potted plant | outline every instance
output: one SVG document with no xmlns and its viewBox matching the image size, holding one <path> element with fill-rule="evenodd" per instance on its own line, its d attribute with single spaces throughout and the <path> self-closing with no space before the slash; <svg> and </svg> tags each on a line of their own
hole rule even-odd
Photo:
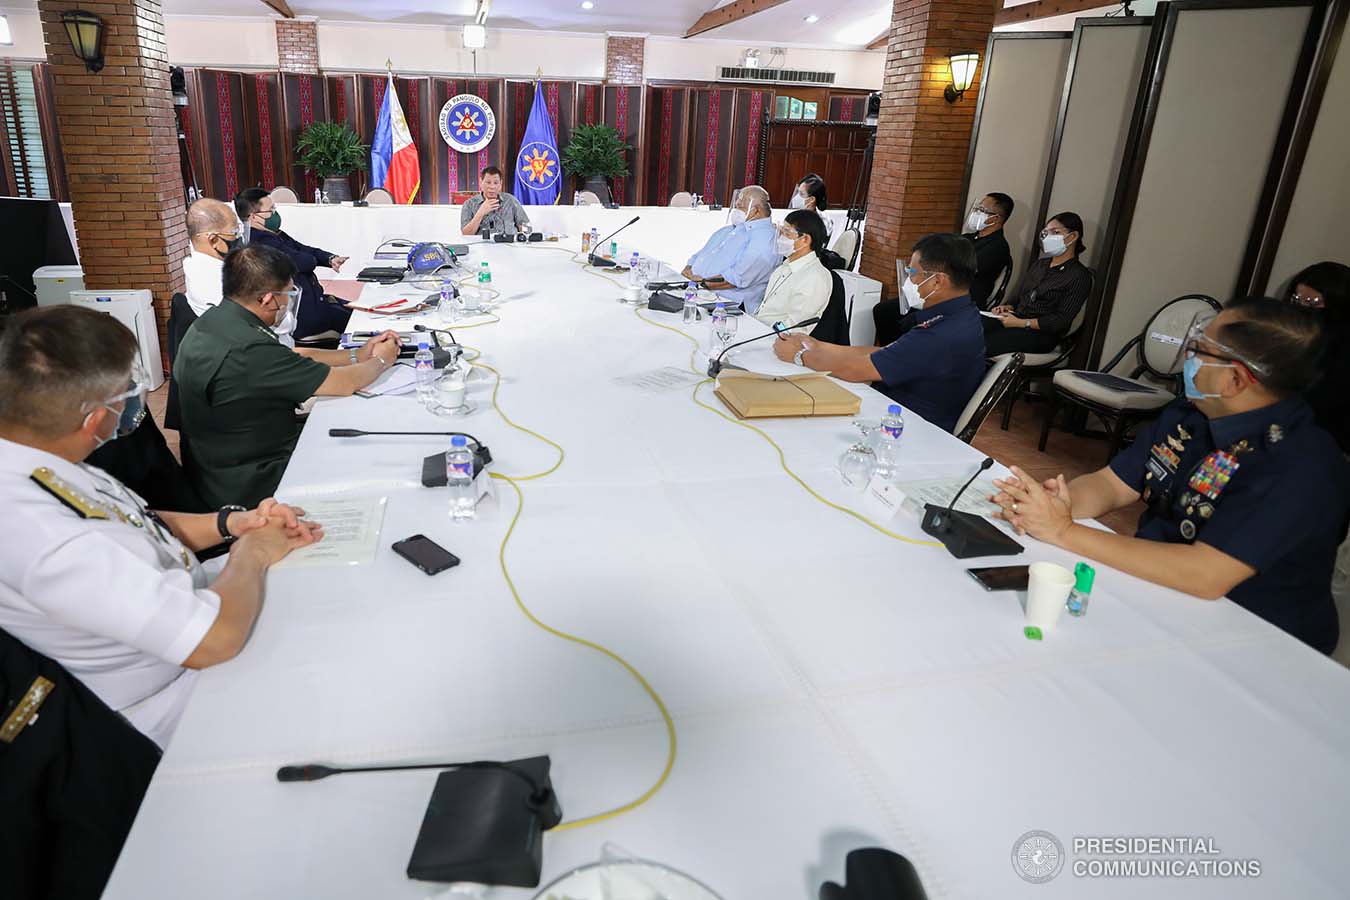
<svg viewBox="0 0 1350 900">
<path fill-rule="evenodd" d="M 579 124 L 574 127 L 568 144 L 561 154 L 562 167 L 567 174 L 585 179 L 584 189 L 593 193 L 605 204 L 612 202 L 607 178 L 626 177 L 629 173 L 623 157 L 624 152 L 633 149 L 620 139 L 615 128 L 604 125 L 589 125 Z"/>
<path fill-rule="evenodd" d="M 295 146 L 296 158 L 303 168 L 313 173 L 323 181 L 322 189 L 332 201 L 351 200 L 349 176 L 356 171 L 365 171 L 370 147 L 361 143 L 358 135 L 346 124 L 330 122 L 315 122 L 302 131 Z M 300 198 L 305 201 L 312 198 Z"/>
</svg>

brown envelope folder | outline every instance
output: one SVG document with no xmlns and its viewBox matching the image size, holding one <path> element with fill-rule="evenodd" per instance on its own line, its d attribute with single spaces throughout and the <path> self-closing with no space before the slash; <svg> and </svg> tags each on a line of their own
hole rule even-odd
<svg viewBox="0 0 1350 900">
<path fill-rule="evenodd" d="M 715 393 L 739 418 L 856 415 L 860 409 L 860 397 L 835 382 L 825 373 L 813 372 L 781 377 L 736 370 L 724 370 L 719 377 Z"/>
</svg>

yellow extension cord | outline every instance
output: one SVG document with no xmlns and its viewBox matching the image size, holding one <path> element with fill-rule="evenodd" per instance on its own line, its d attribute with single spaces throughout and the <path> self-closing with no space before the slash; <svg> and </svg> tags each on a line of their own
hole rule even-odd
<svg viewBox="0 0 1350 900">
<path fill-rule="evenodd" d="M 519 610 L 533 625 L 554 636 L 600 653 L 622 666 L 639 684 L 655 704 L 662 718 L 668 737 L 668 751 L 664 766 L 657 780 L 636 799 L 604 812 L 560 824 L 551 830 L 558 832 L 578 828 L 608 820 L 639 807 L 653 797 L 664 785 L 672 772 L 677 753 L 677 736 L 674 721 L 662 697 L 642 674 L 621 655 L 598 643 L 563 631 L 540 620 L 524 603 L 507 566 L 506 551 L 524 509 L 524 495 L 519 482 L 541 479 L 555 472 L 565 461 L 565 448 L 552 440 L 513 421 L 497 402 L 502 379 L 500 371 L 485 363 L 475 361 L 475 365 L 493 373 L 495 380 L 491 401 L 494 409 L 507 425 L 552 447 L 558 452 L 558 459 L 551 467 L 536 473 L 514 477 L 499 473 L 489 473 L 491 477 L 510 486 L 517 497 L 517 506 L 499 548 L 499 563 L 503 576 Z"/>
<path fill-rule="evenodd" d="M 810 495 L 826 506 L 848 515 L 887 536 L 905 543 L 928 547 L 942 547 L 938 542 L 915 539 L 894 533 L 855 510 L 830 501 L 806 483 L 787 463 L 783 449 L 769 434 L 756 426 L 736 418 L 719 409 L 700 400 L 698 395 L 701 388 L 716 379 L 709 378 L 695 384 L 691 398 L 695 404 L 718 415 L 730 423 L 753 432 L 766 441 L 777 453 L 780 465 L 784 472 Z M 638 318 L 647 324 L 673 332 L 694 343 L 697 351 L 697 340 L 680 329 L 651 320 L 641 314 L 640 308 L 634 308 Z M 692 353 L 690 369 L 697 375 L 702 375 L 692 363 Z"/>
</svg>

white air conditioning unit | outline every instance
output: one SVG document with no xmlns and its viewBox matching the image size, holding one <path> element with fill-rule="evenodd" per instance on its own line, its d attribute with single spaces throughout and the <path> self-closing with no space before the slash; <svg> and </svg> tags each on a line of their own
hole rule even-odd
<svg viewBox="0 0 1350 900">
<path fill-rule="evenodd" d="M 724 82 L 766 82 L 780 84 L 813 85 L 832 85 L 835 81 L 836 73 L 828 72 L 735 66 L 721 66 L 718 70 L 718 80 Z"/>
</svg>

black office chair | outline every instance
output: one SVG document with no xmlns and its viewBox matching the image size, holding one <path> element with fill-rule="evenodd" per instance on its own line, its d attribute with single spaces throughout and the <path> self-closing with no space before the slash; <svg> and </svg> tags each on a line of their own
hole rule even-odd
<svg viewBox="0 0 1350 900">
<path fill-rule="evenodd" d="M 180 343 L 190 327 L 198 317 L 191 307 L 185 295 L 181 293 L 175 293 L 171 300 L 170 316 L 167 324 L 168 352 L 170 374 L 169 385 L 164 421 L 164 428 L 179 430 L 181 423 L 181 417 L 177 387 L 172 375 L 173 367 Z"/>
<path fill-rule="evenodd" d="M 1148 321 L 1139 334 L 1133 337 L 1100 371 L 1062 369 L 1053 375 L 1054 391 L 1043 423 L 1038 448 L 1044 452 L 1053 421 L 1062 403 L 1081 407 L 1099 415 L 1110 424 L 1107 461 L 1115 457 L 1129 424 L 1153 418 L 1179 394 L 1180 348 L 1190 325 L 1198 313 L 1221 310 L 1215 298 L 1200 294 L 1188 294 L 1176 298 L 1163 305 Z M 1132 349 L 1137 353 L 1137 364 L 1127 379 L 1111 372 Z M 1153 382 L 1140 380 L 1146 373 Z"/>
<path fill-rule="evenodd" d="M 832 288 L 830 299 L 820 321 L 812 330 L 810 336 L 815 339 L 846 346 L 850 344 L 850 327 L 851 317 L 845 302 L 845 287 L 841 278 L 835 271 L 831 270 Z"/>
<path fill-rule="evenodd" d="M 43 699 L 36 718 L 24 727 L 0 732 L 0 863 L 7 898 L 19 900 L 97 900 L 104 889 L 159 760 L 160 749 L 59 664 L 0 629 L 0 722 L 7 722 L 20 703 L 40 689 Z"/>
</svg>

